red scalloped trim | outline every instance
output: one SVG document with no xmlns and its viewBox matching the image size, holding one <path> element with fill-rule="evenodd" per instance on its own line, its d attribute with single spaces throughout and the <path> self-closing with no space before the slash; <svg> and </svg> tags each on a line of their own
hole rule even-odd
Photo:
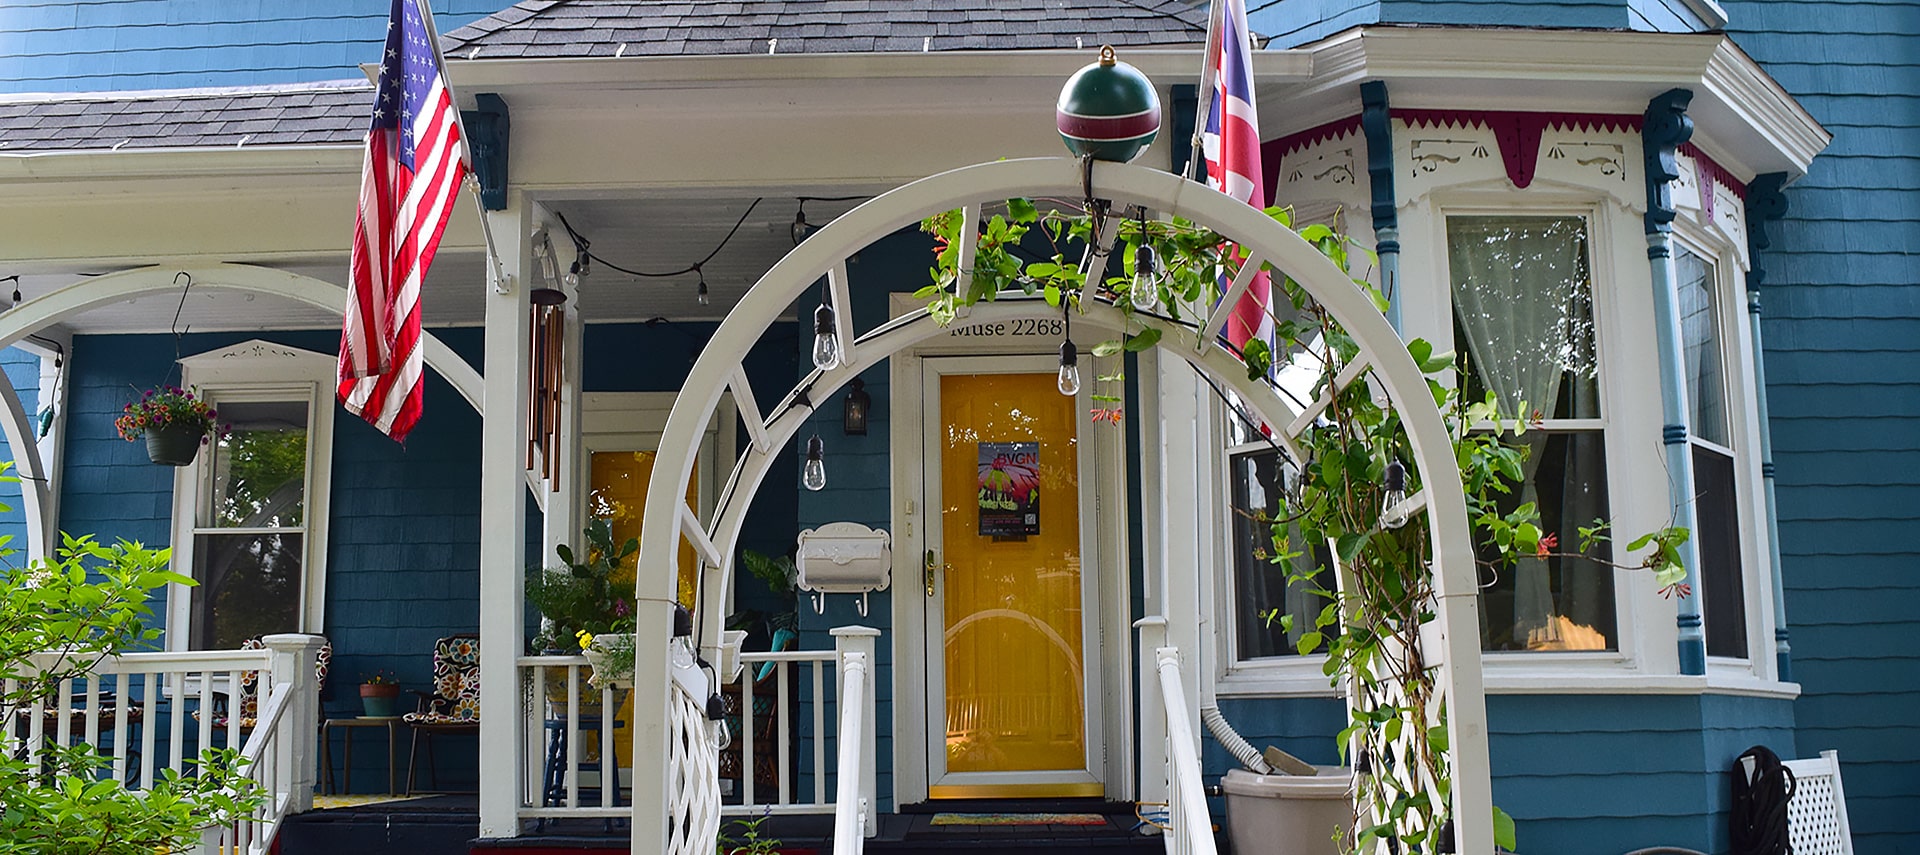
<svg viewBox="0 0 1920 855">
<path fill-rule="evenodd" d="M 1562 112 L 1531 112 L 1443 109 L 1395 109 L 1391 115 L 1414 127 L 1485 127 L 1494 132 L 1509 180 L 1518 188 L 1527 188 L 1534 178 L 1543 132 L 1550 127 L 1596 132 L 1613 131 L 1639 131 L 1643 120 L 1641 116 L 1633 115 Z"/>
<path fill-rule="evenodd" d="M 1698 167 L 1701 180 L 1702 211 L 1707 222 L 1714 222 L 1716 201 L 1711 185 L 1717 183 L 1728 188 L 1735 197 L 1745 202 L 1747 185 L 1690 142 L 1680 144 L 1678 151 L 1692 159 Z"/>
<path fill-rule="evenodd" d="M 1264 187 L 1270 198 L 1280 185 L 1279 179 L 1281 162 L 1283 158 L 1328 140 L 1337 139 L 1360 131 L 1360 115 L 1356 114 L 1262 143 L 1261 147 Z"/>
</svg>

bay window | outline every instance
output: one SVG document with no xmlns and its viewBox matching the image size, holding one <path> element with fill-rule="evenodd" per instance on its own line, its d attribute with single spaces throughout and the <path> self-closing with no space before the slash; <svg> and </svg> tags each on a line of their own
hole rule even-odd
<svg viewBox="0 0 1920 855">
<path fill-rule="evenodd" d="M 1587 222 L 1582 216 L 1455 216 L 1445 218 L 1455 346 L 1462 366 L 1462 391 L 1471 401 L 1494 397 L 1502 417 L 1526 420 L 1532 427 L 1511 441 L 1529 448 L 1522 483 L 1496 501 L 1503 513 L 1528 503 L 1538 507 L 1545 554 L 1498 567 L 1491 547 L 1482 546 L 1483 648 L 1490 650 L 1607 651 L 1619 648 L 1609 546 L 1601 541 L 1579 556 L 1580 528 L 1610 518 Z"/>
<path fill-rule="evenodd" d="M 1727 377 L 1719 281 L 1716 264 L 1683 246 L 1677 246 L 1674 255 L 1687 396 L 1690 453 L 1695 487 L 1695 541 L 1700 563 L 1701 600 L 1708 655 L 1744 659 L 1749 658 L 1741 532 L 1732 431 L 1729 426 Z"/>
</svg>

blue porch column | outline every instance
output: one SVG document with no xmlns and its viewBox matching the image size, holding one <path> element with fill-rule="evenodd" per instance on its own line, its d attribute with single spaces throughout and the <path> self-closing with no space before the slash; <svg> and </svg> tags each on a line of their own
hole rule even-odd
<svg viewBox="0 0 1920 855">
<path fill-rule="evenodd" d="M 1768 538 L 1770 579 L 1772 589 L 1776 664 L 1776 678 L 1783 682 L 1792 682 L 1789 635 L 1786 619 L 1775 486 L 1775 466 L 1772 453 L 1768 402 L 1761 332 L 1761 303 L 1760 286 L 1766 277 L 1758 254 L 1771 245 L 1766 229 L 1769 222 L 1782 218 L 1787 212 L 1788 202 L 1782 191 L 1786 173 L 1769 173 L 1757 176 L 1748 186 L 1745 207 L 1748 231 L 1749 271 L 1746 277 L 1750 331 L 1754 362 L 1753 366 Z"/>
<path fill-rule="evenodd" d="M 1644 218 L 1655 310 L 1654 343 L 1658 357 L 1663 416 L 1662 441 L 1666 452 L 1672 524 L 1696 531 L 1694 484 L 1690 450 L 1683 345 L 1672 256 L 1671 223 L 1675 217 L 1669 183 L 1679 177 L 1675 149 L 1690 138 L 1694 125 L 1686 114 L 1693 92 L 1676 87 L 1651 100 L 1644 116 L 1643 143 L 1648 208 Z M 1679 549 L 1692 595 L 1678 600 L 1678 657 L 1681 674 L 1700 675 L 1705 673 L 1705 641 L 1699 605 L 1702 594 L 1697 544 L 1691 537 Z"/>
<path fill-rule="evenodd" d="M 1386 318 L 1396 331 L 1401 331 L 1398 281 L 1400 245 L 1398 241 L 1396 196 L 1393 175 L 1393 145 L 1387 87 L 1383 81 L 1371 81 L 1361 84 L 1362 105 L 1361 124 L 1367 147 L 1367 168 L 1371 188 L 1370 211 L 1381 275 L 1381 291 L 1388 299 Z"/>
</svg>

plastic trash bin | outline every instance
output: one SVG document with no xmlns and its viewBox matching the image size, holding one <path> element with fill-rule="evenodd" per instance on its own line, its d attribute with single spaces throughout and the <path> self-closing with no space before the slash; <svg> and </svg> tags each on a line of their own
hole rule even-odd
<svg viewBox="0 0 1920 855">
<path fill-rule="evenodd" d="M 1222 782 L 1226 800 L 1229 835 L 1235 855 L 1336 855 L 1340 850 L 1333 839 L 1336 830 L 1345 833 L 1350 828 L 1352 775 L 1348 768 L 1321 769 L 1316 776 L 1260 775 L 1240 769 L 1229 771 Z"/>
</svg>

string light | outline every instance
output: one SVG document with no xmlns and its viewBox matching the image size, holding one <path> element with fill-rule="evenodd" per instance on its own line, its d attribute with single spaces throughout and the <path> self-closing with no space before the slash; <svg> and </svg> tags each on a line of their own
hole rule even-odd
<svg viewBox="0 0 1920 855">
<path fill-rule="evenodd" d="M 708 285 L 705 280 L 703 271 L 696 265 L 696 272 L 699 274 L 697 292 L 697 300 L 699 305 L 704 306 L 710 305 L 710 295 Z"/>
<path fill-rule="evenodd" d="M 814 318 L 815 339 L 812 351 L 812 363 L 818 369 L 824 371 L 834 368 L 839 362 L 841 356 L 835 332 L 835 318 L 833 309 L 823 302 L 816 310 Z"/>
<path fill-rule="evenodd" d="M 1380 517 L 1381 525 L 1386 528 L 1395 529 L 1404 525 L 1410 516 L 1404 507 L 1407 497 L 1406 489 L 1407 469 L 1397 458 L 1389 460 L 1383 476 L 1383 491 Z"/>
<path fill-rule="evenodd" d="M 827 482 L 823 456 L 824 452 L 822 439 L 817 433 L 808 440 L 803 473 L 803 486 L 810 491 L 817 492 L 825 488 Z"/>
<path fill-rule="evenodd" d="M 1139 238 L 1134 257 L 1135 269 L 1131 290 L 1132 305 L 1138 310 L 1149 311 L 1158 306 L 1159 300 L 1155 253 L 1149 241 L 1145 213 L 1143 208 L 1139 218 Z"/>
</svg>

